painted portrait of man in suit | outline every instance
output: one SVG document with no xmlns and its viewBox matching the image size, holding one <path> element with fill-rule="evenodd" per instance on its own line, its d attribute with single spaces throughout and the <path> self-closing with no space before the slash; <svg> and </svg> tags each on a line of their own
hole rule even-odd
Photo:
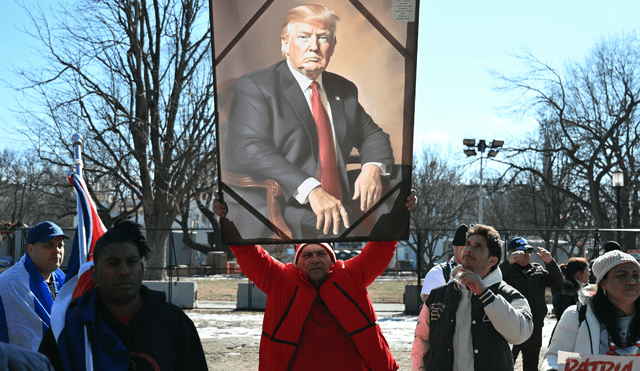
<svg viewBox="0 0 640 371">
<path fill-rule="evenodd" d="M 327 70 L 338 45 L 338 15 L 326 6 L 317 4 L 296 5 L 286 12 L 279 37 L 282 59 L 268 66 L 244 74 L 232 82 L 225 92 L 220 92 L 219 105 L 225 105 L 221 118 L 221 180 L 227 187 L 228 218 L 235 223 L 243 239 L 254 240 L 278 238 L 297 241 L 324 239 L 369 237 L 381 228 L 379 217 L 392 212 L 396 199 L 404 200 L 410 187 L 406 180 L 407 172 L 399 171 L 394 153 L 390 135 L 378 125 L 361 104 L 357 85 L 345 77 Z M 384 195 L 404 178 L 405 187 L 396 187 L 394 196 L 380 202 Z M 277 188 L 276 203 L 268 195 Z M 391 219 L 402 222 L 401 216 Z"/>
</svg>

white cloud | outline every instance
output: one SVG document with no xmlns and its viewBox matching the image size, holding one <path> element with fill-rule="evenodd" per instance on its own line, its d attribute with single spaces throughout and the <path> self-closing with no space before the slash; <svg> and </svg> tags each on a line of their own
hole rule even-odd
<svg viewBox="0 0 640 371">
<path fill-rule="evenodd" d="M 424 140 L 441 141 L 447 141 L 450 139 L 449 135 L 445 134 L 446 133 L 431 131 L 433 132 L 428 132 L 427 134 L 422 136 L 418 136 L 418 139 Z"/>
</svg>

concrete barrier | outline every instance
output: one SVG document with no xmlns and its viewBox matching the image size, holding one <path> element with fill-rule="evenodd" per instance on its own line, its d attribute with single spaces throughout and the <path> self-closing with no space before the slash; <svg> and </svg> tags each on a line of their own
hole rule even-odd
<svg viewBox="0 0 640 371">
<path fill-rule="evenodd" d="M 152 290 L 161 291 L 165 292 L 167 296 L 167 301 L 172 303 L 177 306 L 184 309 L 190 309 L 197 308 L 197 282 L 193 281 L 172 281 L 171 283 L 167 281 L 143 281 L 143 284 Z M 171 298 L 169 294 L 169 285 L 171 285 Z"/>
<path fill-rule="evenodd" d="M 238 282 L 237 299 L 237 304 L 236 309 L 240 309 L 263 310 L 266 308 L 266 294 L 259 289 L 251 282 Z"/>
<path fill-rule="evenodd" d="M 405 313 L 419 313 L 420 305 L 423 303 L 420 296 L 421 286 L 415 285 L 406 285 L 404 295 Z"/>
</svg>

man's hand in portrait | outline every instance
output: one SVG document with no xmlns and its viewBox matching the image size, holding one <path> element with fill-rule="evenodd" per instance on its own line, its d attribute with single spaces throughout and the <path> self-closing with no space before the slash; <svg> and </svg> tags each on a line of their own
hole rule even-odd
<svg viewBox="0 0 640 371">
<path fill-rule="evenodd" d="M 331 229 L 333 230 L 333 234 L 337 235 L 339 232 L 341 218 L 346 229 L 350 227 L 347 211 L 340 201 L 329 194 L 320 187 L 315 187 L 309 194 L 309 203 L 313 211 L 317 217 L 316 229 L 320 230 L 322 228 L 324 234 L 328 234 Z"/>
<path fill-rule="evenodd" d="M 353 200 L 360 199 L 360 207 L 361 211 L 365 212 L 371 208 L 374 204 L 380 200 L 382 192 L 381 174 L 382 170 L 379 166 L 372 164 L 368 164 L 363 166 L 362 170 L 355 182 Z"/>
</svg>

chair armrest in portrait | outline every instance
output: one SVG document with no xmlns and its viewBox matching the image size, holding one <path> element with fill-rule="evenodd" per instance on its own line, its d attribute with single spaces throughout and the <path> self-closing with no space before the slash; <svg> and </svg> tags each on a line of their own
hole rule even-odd
<svg viewBox="0 0 640 371">
<path fill-rule="evenodd" d="M 234 173 L 226 170 L 221 170 L 222 181 L 231 185 L 238 187 L 264 188 L 266 193 L 268 212 L 268 217 L 271 222 L 285 234 L 291 238 L 292 234 L 283 217 L 283 210 L 285 202 L 281 186 L 274 180 L 269 179 L 258 181 L 247 175 Z"/>
</svg>

